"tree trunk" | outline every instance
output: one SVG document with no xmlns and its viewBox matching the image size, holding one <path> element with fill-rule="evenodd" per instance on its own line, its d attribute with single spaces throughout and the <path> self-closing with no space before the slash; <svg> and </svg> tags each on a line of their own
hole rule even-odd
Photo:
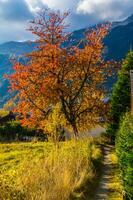
<svg viewBox="0 0 133 200">
<path fill-rule="evenodd" d="M 78 130 L 75 122 L 74 124 L 73 122 L 72 126 L 74 134 L 75 139 L 78 139 L 79 137 Z"/>
</svg>

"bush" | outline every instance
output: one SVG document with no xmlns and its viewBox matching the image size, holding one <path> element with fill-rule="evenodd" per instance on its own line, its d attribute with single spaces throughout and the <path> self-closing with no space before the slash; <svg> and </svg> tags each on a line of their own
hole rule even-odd
<svg viewBox="0 0 133 200">
<path fill-rule="evenodd" d="M 126 195 L 126 199 L 130 200 L 133 199 L 133 117 L 129 114 L 127 113 L 123 118 L 120 125 L 120 128 L 117 134 L 116 143 L 116 149 L 118 154 L 119 162 L 122 173 L 124 186 Z"/>
<path fill-rule="evenodd" d="M 35 136 L 35 131 L 31 129 L 25 128 L 27 127 L 22 127 L 20 123 L 18 121 L 14 120 L 12 121 L 7 122 L 2 125 L 0 125 L 0 141 L 8 141 L 21 140 L 22 137 L 27 136 Z"/>
</svg>

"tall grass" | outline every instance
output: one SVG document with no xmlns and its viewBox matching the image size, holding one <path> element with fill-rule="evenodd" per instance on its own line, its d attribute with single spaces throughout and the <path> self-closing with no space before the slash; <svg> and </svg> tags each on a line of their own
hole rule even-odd
<svg viewBox="0 0 133 200">
<path fill-rule="evenodd" d="M 26 200 L 66 200 L 70 199 L 75 194 L 76 199 L 76 191 L 84 182 L 86 178 L 92 180 L 95 175 L 93 163 L 93 160 L 99 159 L 101 156 L 100 150 L 94 145 L 93 139 L 88 140 L 74 141 L 64 143 L 60 143 L 57 145 L 52 145 L 51 147 L 52 149 L 46 153 L 46 144 L 44 151 L 45 153 L 40 156 L 33 156 L 33 154 L 27 156 L 19 166 L 18 170 L 12 171 L 14 170 L 9 170 L 8 173 L 3 173 L 0 177 L 0 199 L 5 200 L 9 199 Z M 79 198 L 81 195 L 83 200 L 83 194 L 79 194 Z"/>
</svg>

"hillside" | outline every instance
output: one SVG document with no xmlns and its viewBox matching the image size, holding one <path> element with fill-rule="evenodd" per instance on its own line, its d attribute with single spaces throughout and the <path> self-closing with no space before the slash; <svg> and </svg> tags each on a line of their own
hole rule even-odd
<svg viewBox="0 0 133 200">
<path fill-rule="evenodd" d="M 28 53 L 32 51 L 33 51 L 33 50 L 36 45 L 35 43 L 30 41 L 22 42 L 18 42 L 10 41 L 12 42 L 8 42 L 0 45 L 0 54 L 8 55 L 12 56 L 10 55 L 14 55 L 18 56 L 23 54 Z"/>
</svg>

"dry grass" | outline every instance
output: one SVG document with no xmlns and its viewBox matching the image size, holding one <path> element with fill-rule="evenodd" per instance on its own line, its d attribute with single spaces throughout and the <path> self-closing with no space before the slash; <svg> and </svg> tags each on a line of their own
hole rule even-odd
<svg viewBox="0 0 133 200">
<path fill-rule="evenodd" d="M 17 162 L 15 167 L 15 162 L 9 155 L 10 160 L 7 162 L 12 162 L 11 166 L 6 163 L 8 167 L 2 168 L 1 166 L 0 185 L 0 199 L 3 200 L 30 200 L 67 200 L 71 198 L 72 194 L 76 194 L 75 199 L 79 199 L 83 194 L 78 193 L 74 192 L 84 183 L 86 179 L 91 181 L 95 176 L 93 162 L 93 160 L 100 160 L 101 156 L 101 153 L 97 146 L 94 143 L 93 139 L 87 139 L 89 140 L 73 141 L 64 143 L 60 143 L 57 145 L 47 143 L 43 144 L 33 144 L 25 145 L 19 144 L 24 146 L 20 148 L 18 144 L 8 145 L 8 148 L 3 145 L 5 147 L 5 151 L 1 155 L 0 153 L 3 163 L 4 163 L 8 157 L 8 154 L 15 155 L 19 155 L 14 158 Z M 19 147 L 24 155 L 22 155 L 22 159 L 17 160 L 20 155 Z M 12 148 L 17 152 L 13 154 Z M 3 157 L 6 157 L 5 161 Z M 10 149 L 12 151 L 7 151 Z M 90 184 L 90 189 L 92 186 Z"/>
<path fill-rule="evenodd" d="M 109 193 L 108 200 L 123 200 L 123 190 L 120 171 L 118 164 L 118 159 L 116 155 L 114 148 L 109 156 L 110 156 L 110 158 L 112 166 L 111 171 L 111 175 L 109 176 L 111 176 L 110 180 L 111 180 L 109 184 L 108 185 L 109 189 Z"/>
</svg>

